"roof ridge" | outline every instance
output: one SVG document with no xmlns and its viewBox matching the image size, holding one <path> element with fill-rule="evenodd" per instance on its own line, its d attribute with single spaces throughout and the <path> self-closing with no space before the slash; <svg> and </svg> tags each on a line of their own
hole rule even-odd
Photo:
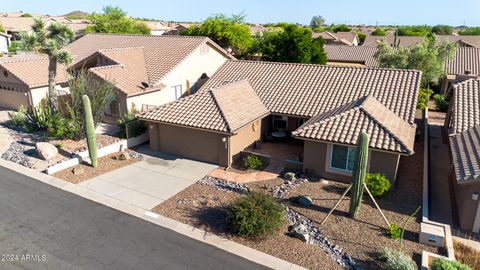
<svg viewBox="0 0 480 270">
<path fill-rule="evenodd" d="M 27 62 L 43 60 L 48 60 L 48 57 L 46 56 L 40 56 L 38 57 L 17 59 L 13 59 L 4 61 L 0 61 L 0 64 L 7 64 L 12 63 Z"/>
<path fill-rule="evenodd" d="M 146 47 L 142 46 L 127 46 L 125 47 L 116 47 L 101 49 L 98 50 L 98 52 L 115 51 L 131 50 L 136 49 L 143 49 Z"/>
<path fill-rule="evenodd" d="M 210 93 L 215 104 L 219 111 L 221 116 L 225 123 L 227 127 L 227 130 L 231 133 L 233 132 L 231 127 L 228 121 L 227 120 L 225 113 L 222 109 L 222 108 L 219 103 L 217 99 L 216 95 L 214 92 L 214 89 L 210 89 L 208 92 Z M 215 88 L 218 89 L 220 88 Z"/>
<path fill-rule="evenodd" d="M 89 36 L 103 36 L 132 36 L 143 37 L 154 38 L 163 39 L 172 38 L 198 39 L 202 39 L 209 38 L 206 36 L 197 36 L 177 35 L 159 35 L 161 36 L 156 35 L 138 34 L 131 34 L 111 33 L 89 33 L 84 36 L 84 37 Z"/>
<path fill-rule="evenodd" d="M 123 64 L 119 63 L 120 64 L 108 65 L 96 67 L 93 67 L 88 70 L 93 70 L 93 71 L 97 70 L 101 70 L 117 68 L 117 67 L 124 68 L 126 67 Z"/>
</svg>

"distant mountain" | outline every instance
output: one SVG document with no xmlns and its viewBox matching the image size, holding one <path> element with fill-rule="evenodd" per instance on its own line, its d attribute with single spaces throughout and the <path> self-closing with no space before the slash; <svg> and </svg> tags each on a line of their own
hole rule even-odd
<svg viewBox="0 0 480 270">
<path fill-rule="evenodd" d="M 86 19 L 89 14 L 89 13 L 76 10 L 78 11 L 73 11 L 68 13 L 64 15 L 63 16 L 69 19 Z"/>
</svg>

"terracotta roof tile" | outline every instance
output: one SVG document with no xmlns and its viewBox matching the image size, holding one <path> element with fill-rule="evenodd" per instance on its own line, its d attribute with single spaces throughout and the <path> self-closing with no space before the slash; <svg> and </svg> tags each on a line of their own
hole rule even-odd
<svg viewBox="0 0 480 270">
<path fill-rule="evenodd" d="M 449 41 L 452 42 L 456 42 L 463 46 L 480 48 L 480 36 L 471 36 L 449 35 L 437 35 L 439 42 Z M 377 46 L 382 40 L 386 42 L 391 45 L 393 44 L 395 39 L 394 35 L 390 35 L 382 37 L 383 36 L 374 36 L 368 35 L 366 38 L 362 46 Z M 412 46 L 419 43 L 423 42 L 424 37 L 420 36 L 397 36 L 397 42 L 399 41 L 401 46 L 406 47 Z"/>
<path fill-rule="evenodd" d="M 332 62 L 357 63 L 363 64 L 367 67 L 378 67 L 379 65 L 376 55 L 378 51 L 377 47 L 351 46 L 329 45 L 324 45 L 324 49 L 327 55 L 327 61 Z"/>
<path fill-rule="evenodd" d="M 471 128 L 480 124 L 480 80 L 470 79 L 453 85 L 453 100 L 451 124 L 452 125 L 450 133 L 454 134 L 459 133 Z"/>
<path fill-rule="evenodd" d="M 480 181 L 480 126 L 477 125 L 473 127 L 455 135 L 449 137 L 453 164 L 454 169 L 457 182 L 460 184 Z"/>
<path fill-rule="evenodd" d="M 446 63 L 446 69 L 448 74 L 457 75 L 470 75 L 468 74 L 480 76 L 480 48 L 462 47 L 458 47 L 456 51 L 455 55 L 453 59 L 448 59 Z"/>
</svg>

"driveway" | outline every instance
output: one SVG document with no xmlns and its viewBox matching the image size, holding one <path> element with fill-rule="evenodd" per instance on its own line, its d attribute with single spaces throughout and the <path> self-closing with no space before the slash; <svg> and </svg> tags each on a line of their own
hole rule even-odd
<svg viewBox="0 0 480 270">
<path fill-rule="evenodd" d="M 144 160 L 119 169 L 86 181 L 80 183 L 80 185 L 97 192 L 124 202 L 149 210 L 191 185 L 216 168 L 216 165 L 185 159 L 175 157 L 167 154 L 150 152 L 144 148 L 139 151 L 145 154 L 149 154 Z"/>
</svg>

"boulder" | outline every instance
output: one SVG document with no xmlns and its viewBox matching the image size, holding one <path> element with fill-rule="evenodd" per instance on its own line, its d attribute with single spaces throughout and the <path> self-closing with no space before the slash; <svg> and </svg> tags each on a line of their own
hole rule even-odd
<svg viewBox="0 0 480 270">
<path fill-rule="evenodd" d="M 291 172 L 288 172 L 284 174 L 284 180 L 291 181 L 295 179 L 295 173 Z"/>
<path fill-rule="evenodd" d="M 307 196 L 301 195 L 297 197 L 297 202 L 301 205 L 305 207 L 312 205 L 312 203 L 313 203 L 311 198 Z"/>
<path fill-rule="evenodd" d="M 297 238 L 304 242 L 309 242 L 309 238 L 310 238 L 308 231 L 304 225 L 300 223 L 299 223 L 289 226 L 288 235 Z"/>
<path fill-rule="evenodd" d="M 72 173 L 76 175 L 80 175 L 84 173 L 84 169 L 81 167 L 75 167 L 72 169 Z"/>
<path fill-rule="evenodd" d="M 36 151 L 41 158 L 45 160 L 49 161 L 54 159 L 58 153 L 58 148 L 53 145 L 49 143 L 43 142 L 40 142 L 36 143 Z"/>
<path fill-rule="evenodd" d="M 131 155 L 127 152 L 122 152 L 119 157 L 119 160 L 129 160 L 131 159 Z"/>
</svg>

